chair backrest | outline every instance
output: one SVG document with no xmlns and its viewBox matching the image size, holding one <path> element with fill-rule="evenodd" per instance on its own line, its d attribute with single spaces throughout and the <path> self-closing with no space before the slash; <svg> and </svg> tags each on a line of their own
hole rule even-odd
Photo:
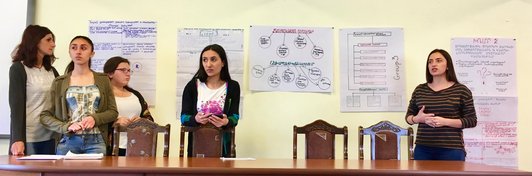
<svg viewBox="0 0 532 176">
<path fill-rule="evenodd" d="M 191 133 L 193 138 L 192 143 L 191 156 L 196 157 L 220 157 L 222 156 L 224 132 L 229 132 L 231 140 L 229 157 L 235 157 L 236 154 L 235 149 L 235 127 L 227 128 L 219 128 L 209 123 L 207 124 L 194 127 L 186 126 L 181 125 L 180 136 L 180 149 L 179 156 L 183 158 L 185 151 L 185 133 Z"/>
<path fill-rule="evenodd" d="M 348 158 L 347 150 L 348 138 L 348 131 L 346 125 L 342 128 L 337 127 L 320 119 L 313 122 L 302 127 L 298 127 L 294 125 L 293 130 L 293 158 L 297 160 L 297 134 L 305 134 L 306 159 L 335 159 L 335 154 L 334 150 L 335 148 L 335 135 L 344 135 L 343 154 L 343 160 Z"/>
<path fill-rule="evenodd" d="M 119 142 L 120 132 L 127 132 L 127 141 L 126 156 L 138 156 L 155 157 L 157 148 L 157 138 L 159 133 L 164 133 L 164 140 L 163 157 L 169 157 L 170 127 L 170 123 L 164 126 L 160 126 L 152 121 L 142 118 L 130 123 L 127 127 L 119 126 L 115 127 L 113 133 L 113 144 L 112 155 L 117 157 L 119 148 Z"/>
<path fill-rule="evenodd" d="M 382 121 L 378 123 L 367 128 L 363 128 L 362 126 L 359 126 L 359 159 L 362 160 L 364 159 L 363 145 L 364 141 L 364 135 L 369 135 L 371 139 L 371 160 L 401 160 L 401 136 L 407 136 L 408 142 L 408 159 L 413 160 L 413 130 L 410 126 L 406 129 L 398 126 L 389 121 Z"/>
</svg>

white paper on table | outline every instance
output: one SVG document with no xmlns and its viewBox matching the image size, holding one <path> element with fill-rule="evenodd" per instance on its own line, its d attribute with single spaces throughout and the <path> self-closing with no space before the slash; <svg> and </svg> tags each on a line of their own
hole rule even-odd
<svg viewBox="0 0 532 176">
<path fill-rule="evenodd" d="M 222 157 L 220 158 L 222 161 L 229 160 L 257 160 L 254 158 L 229 158 Z"/>
<path fill-rule="evenodd" d="M 61 155 L 28 155 L 30 156 L 26 156 L 17 158 L 17 160 L 58 160 L 63 158 L 65 156 Z"/>
<path fill-rule="evenodd" d="M 69 151 L 64 157 L 65 160 L 98 160 L 103 158 L 103 153 L 91 154 L 76 154 Z"/>
</svg>

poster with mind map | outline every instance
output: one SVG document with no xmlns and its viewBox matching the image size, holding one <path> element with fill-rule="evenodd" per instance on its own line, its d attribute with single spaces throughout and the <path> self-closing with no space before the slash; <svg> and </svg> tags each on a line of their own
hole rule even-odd
<svg viewBox="0 0 532 176">
<path fill-rule="evenodd" d="M 333 31 L 333 27 L 295 27 L 273 26 L 251 26 L 250 29 L 249 72 L 250 70 L 249 83 L 250 89 L 256 91 L 279 91 L 302 92 L 332 92 L 333 78 L 333 42 L 332 44 Z"/>
</svg>

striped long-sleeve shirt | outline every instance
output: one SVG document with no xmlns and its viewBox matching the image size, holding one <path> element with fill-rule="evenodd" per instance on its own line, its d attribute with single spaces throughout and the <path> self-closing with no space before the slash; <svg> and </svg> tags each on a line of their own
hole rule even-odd
<svg viewBox="0 0 532 176">
<path fill-rule="evenodd" d="M 411 98 L 406 116 L 406 118 L 411 115 L 417 115 L 422 106 L 425 106 L 425 113 L 432 113 L 436 116 L 452 119 L 460 119 L 462 123 L 462 127 L 460 128 L 446 127 L 448 126 L 434 128 L 424 123 L 420 123 L 417 130 L 416 140 L 416 144 L 446 148 L 460 149 L 464 150 L 463 133 L 462 129 L 475 127 L 477 123 L 477 119 L 471 91 L 464 85 L 459 83 L 456 83 L 450 87 L 439 91 L 435 91 L 430 88 L 426 82 L 417 86 L 414 91 Z"/>
</svg>

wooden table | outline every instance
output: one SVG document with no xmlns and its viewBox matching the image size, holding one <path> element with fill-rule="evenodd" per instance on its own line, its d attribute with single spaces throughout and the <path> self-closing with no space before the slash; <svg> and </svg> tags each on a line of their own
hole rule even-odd
<svg viewBox="0 0 532 176">
<path fill-rule="evenodd" d="M 217 158 L 185 158 L 171 157 L 167 158 L 159 157 L 155 158 L 133 157 L 106 157 L 101 160 L 19 160 L 11 156 L 0 156 L 0 175 L 92 175 L 111 175 L 115 176 L 126 175 L 176 175 L 180 174 L 187 175 L 336 175 L 454 175 L 492 175 L 496 176 L 509 175 L 527 175 L 532 176 L 532 172 L 527 172 L 511 169 L 457 161 L 438 161 L 380 160 L 376 161 L 366 160 L 342 160 L 268 159 L 223 161 Z"/>
</svg>

